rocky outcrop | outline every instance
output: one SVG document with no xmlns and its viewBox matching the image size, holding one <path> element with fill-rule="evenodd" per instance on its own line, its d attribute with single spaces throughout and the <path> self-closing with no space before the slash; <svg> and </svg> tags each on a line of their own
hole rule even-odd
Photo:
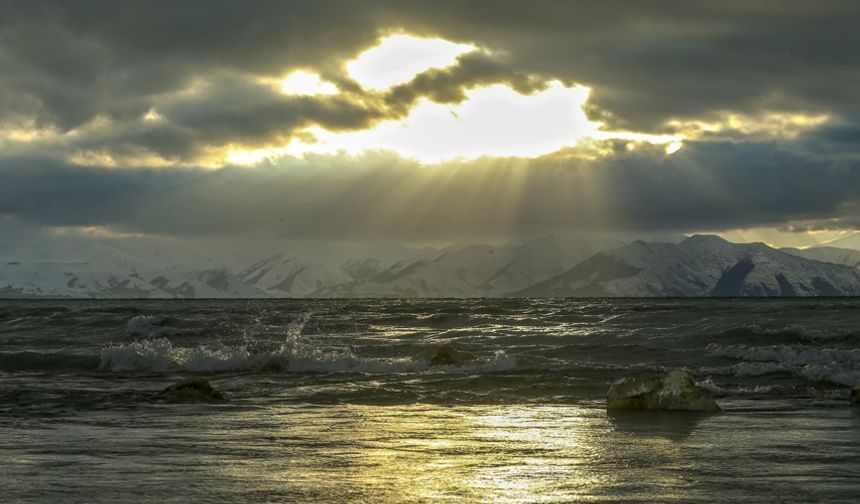
<svg viewBox="0 0 860 504">
<path fill-rule="evenodd" d="M 428 348 L 420 353 L 417 357 L 419 359 L 429 361 L 430 365 L 436 366 L 447 365 L 459 365 L 473 361 L 477 359 L 476 355 L 469 352 L 456 349 L 446 344 L 436 347 Z"/>
<path fill-rule="evenodd" d="M 220 401 L 224 399 L 224 395 L 220 392 L 214 389 L 208 381 L 200 378 L 179 382 L 166 388 L 159 393 L 157 397 L 170 401 L 182 402 L 183 401 Z"/>
<path fill-rule="evenodd" d="M 660 410 L 683 411 L 718 411 L 719 408 L 709 391 L 696 385 L 691 376 L 683 370 L 674 370 L 668 373 L 640 373 L 620 380 L 612 384 L 607 395 L 607 410 Z"/>
<path fill-rule="evenodd" d="M 853 388 L 850 393 L 849 399 L 852 404 L 856 404 L 860 405 L 860 385 L 858 385 Z"/>
</svg>

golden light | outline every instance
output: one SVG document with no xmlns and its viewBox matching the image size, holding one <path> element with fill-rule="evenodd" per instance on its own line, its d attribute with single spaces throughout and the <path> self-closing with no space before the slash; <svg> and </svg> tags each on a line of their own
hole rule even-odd
<svg viewBox="0 0 860 504">
<path fill-rule="evenodd" d="M 322 80 L 318 74 L 308 71 L 300 70 L 290 74 L 280 82 L 280 89 L 286 94 L 303 96 L 326 95 L 338 94 L 338 88 L 334 83 Z"/>
<path fill-rule="evenodd" d="M 662 425 L 646 418 L 641 431 L 625 431 L 625 424 L 616 424 L 602 412 L 577 405 L 531 405 L 441 406 L 430 404 L 410 404 L 396 407 L 369 405 L 336 405 L 328 409 L 288 405 L 257 411 L 232 412 L 226 421 L 233 426 L 261 426 L 247 433 L 248 438 L 258 440 L 254 448 L 265 454 L 257 462 L 244 464 L 218 464 L 203 460 L 201 466 L 213 469 L 212 479 L 228 486 L 251 480 L 261 495 L 283 495 L 285 488 L 299 495 L 323 495 L 329 500 L 359 502 L 478 502 L 511 503 L 604 501 L 613 497 L 629 495 L 650 501 L 690 501 L 691 486 L 685 477 L 694 469 L 682 455 L 683 446 L 675 440 L 660 435 Z M 288 455 L 320 438 L 330 447 L 325 457 Z M 626 481 L 648 481 L 649 488 L 632 490 Z M 708 440 L 696 440 L 697 446 L 711 450 Z M 628 460 L 647 460 L 646 465 L 629 464 Z"/>
<path fill-rule="evenodd" d="M 468 90 L 466 102 L 456 105 L 440 104 L 424 99 L 402 120 L 384 122 L 369 130 L 345 133 L 334 133 L 318 127 L 308 130 L 316 139 L 315 143 L 292 142 L 287 149 L 289 154 L 300 156 L 308 153 L 329 154 L 340 152 L 356 154 L 371 150 L 392 150 L 405 157 L 428 163 L 433 163 L 457 158 L 474 159 L 484 156 L 507 157 L 534 157 L 553 152 L 567 146 L 575 145 L 580 138 L 595 135 L 599 124 L 589 120 L 582 108 L 589 95 L 589 89 L 581 86 L 567 87 L 555 80 L 543 91 L 530 95 L 521 94 L 502 84 Z"/>
<path fill-rule="evenodd" d="M 419 74 L 432 68 L 443 68 L 453 65 L 460 55 L 476 50 L 474 45 L 457 43 L 438 38 L 422 38 L 406 34 L 398 34 L 385 37 L 375 46 L 359 54 L 357 58 L 347 63 L 346 68 L 350 76 L 366 89 L 382 91 L 398 84 L 406 83 Z"/>
<path fill-rule="evenodd" d="M 143 117 L 143 121 L 152 122 L 158 121 L 164 118 L 158 113 L 156 109 L 150 108 L 147 112 Z"/>
<path fill-rule="evenodd" d="M 698 138 L 709 133 L 713 134 L 728 131 L 738 132 L 746 136 L 764 136 L 772 138 L 793 139 L 806 131 L 821 126 L 832 118 L 827 114 L 805 114 L 789 112 L 771 111 L 766 111 L 752 114 L 745 114 L 734 112 L 725 112 L 718 115 L 716 119 L 708 121 L 687 121 L 673 120 L 666 123 L 681 133 L 685 138 Z"/>
<path fill-rule="evenodd" d="M 727 230 L 716 233 L 728 241 L 739 243 L 763 242 L 775 248 L 784 247 L 793 247 L 804 248 L 827 245 L 828 243 L 850 235 L 857 231 L 850 229 L 828 229 L 799 231 L 769 227 L 759 227 L 755 228 Z"/>
<path fill-rule="evenodd" d="M 288 154 L 288 149 L 285 147 L 271 147 L 267 148 L 252 149 L 234 148 L 228 148 L 225 155 L 225 162 L 238 165 L 251 165 L 259 163 L 268 159 L 272 159 L 283 156 Z"/>
<path fill-rule="evenodd" d="M 665 148 L 665 153 L 668 155 L 672 155 L 683 147 L 683 142 L 681 141 L 674 141 L 672 142 L 667 144 Z"/>
</svg>

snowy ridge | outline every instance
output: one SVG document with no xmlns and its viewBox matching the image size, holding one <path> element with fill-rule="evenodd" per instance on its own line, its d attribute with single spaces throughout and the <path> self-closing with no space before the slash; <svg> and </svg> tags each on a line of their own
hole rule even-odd
<svg viewBox="0 0 860 504">
<path fill-rule="evenodd" d="M 80 242 L 51 254 L 40 250 L 36 260 L 20 260 L 22 254 L 0 260 L 0 297 L 153 298 L 454 297 L 681 296 L 860 296 L 860 270 L 852 262 L 860 252 L 829 247 L 800 250 L 777 250 L 761 243 L 735 244 L 718 237 L 696 235 L 677 243 L 636 241 L 617 248 L 609 241 L 560 240 L 551 236 L 503 245 L 465 245 L 398 260 L 363 257 L 341 259 L 279 253 L 257 261 L 235 274 L 202 253 L 186 250 L 158 252 L 158 244 L 135 248 L 126 243 Z"/>
<path fill-rule="evenodd" d="M 597 254 L 564 273 L 514 293 L 520 296 L 629 296 L 633 297 L 666 296 L 860 296 L 860 272 L 848 266 L 826 263 L 799 257 L 779 251 L 760 243 L 748 244 L 734 244 L 715 236 L 703 236 L 695 235 L 677 244 L 636 242 L 609 252 Z"/>
<path fill-rule="evenodd" d="M 821 247 L 813 247 L 804 249 L 790 248 L 782 248 L 778 250 L 797 256 L 818 261 L 849 266 L 853 268 L 860 269 L 860 251 L 851 249 L 827 246 Z"/>
<path fill-rule="evenodd" d="M 326 286 L 340 284 L 350 281 L 351 277 L 339 268 L 334 267 L 316 259 L 292 257 L 282 253 L 256 263 L 243 270 L 238 276 L 244 282 L 275 297 L 306 297 Z"/>
<path fill-rule="evenodd" d="M 503 296 L 558 274 L 609 244 L 616 245 L 615 241 L 591 242 L 584 240 L 566 241 L 550 236 L 502 246 L 474 245 L 450 248 L 435 258 L 418 260 L 409 264 L 399 263 L 368 278 L 322 289 L 314 294 L 321 297 L 476 297 Z"/>
<path fill-rule="evenodd" d="M 232 274 L 222 269 L 193 272 L 153 271 L 132 271 L 124 274 L 110 271 L 89 263 L 38 262 L 26 263 L 11 261 L 0 264 L 0 296 L 8 298 L 51 297 L 92 298 L 211 298 L 266 297 L 267 294 L 247 284 Z"/>
</svg>

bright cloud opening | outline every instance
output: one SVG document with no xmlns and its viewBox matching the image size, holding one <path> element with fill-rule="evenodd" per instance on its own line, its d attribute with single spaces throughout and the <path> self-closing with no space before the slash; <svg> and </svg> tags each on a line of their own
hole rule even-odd
<svg viewBox="0 0 860 504">
<path fill-rule="evenodd" d="M 683 147 L 683 142 L 681 141 L 673 141 L 675 142 L 668 143 L 665 148 L 665 151 L 667 155 L 669 155 L 673 154 L 679 150 Z"/>
<path fill-rule="evenodd" d="M 476 50 L 476 47 L 470 44 L 460 44 L 437 38 L 421 38 L 404 34 L 387 36 L 375 46 L 365 51 L 346 65 L 349 75 L 367 89 L 382 91 L 396 85 L 408 82 L 422 72 L 435 68 L 443 68 L 453 65 L 460 55 Z"/>
<path fill-rule="evenodd" d="M 582 86 L 567 86 L 554 80 L 543 90 L 531 95 L 522 94 L 503 84 L 470 89 L 465 92 L 466 100 L 457 105 L 441 104 L 423 98 L 404 119 L 383 122 L 370 129 L 351 132 L 334 132 L 318 127 L 310 127 L 288 144 L 259 149 L 230 148 L 226 160 L 231 163 L 247 165 L 287 155 L 301 157 L 307 154 L 332 155 L 342 153 L 356 155 L 375 150 L 393 151 L 403 157 L 426 163 L 436 163 L 454 159 L 476 159 L 482 157 L 537 157 L 575 146 L 583 139 L 614 140 L 665 145 L 666 154 L 671 155 L 683 147 L 683 135 L 656 135 L 634 132 L 601 130 L 602 123 L 588 119 L 583 107 L 589 97 L 590 89 Z"/>
<path fill-rule="evenodd" d="M 323 95 L 332 95 L 338 93 L 338 88 L 334 83 L 322 80 L 318 74 L 306 71 L 295 71 L 280 82 L 281 90 L 287 94 L 304 96 Z"/>
<path fill-rule="evenodd" d="M 466 91 L 467 100 L 455 106 L 439 104 L 426 100 L 421 101 L 404 120 L 385 122 L 370 130 L 347 133 L 333 133 L 316 127 L 308 131 L 318 139 L 313 143 L 293 143 L 287 150 L 291 154 L 347 152 L 355 155 L 370 150 L 393 150 L 403 156 L 430 163 L 456 158 L 474 159 L 483 156 L 516 157 L 533 157 L 557 151 L 563 147 L 575 145 L 580 138 L 595 135 L 599 124 L 589 121 L 582 107 L 589 95 L 588 87 L 566 87 L 559 82 L 552 82 L 548 88 L 533 95 L 523 95 L 502 84 Z"/>
<path fill-rule="evenodd" d="M 156 109 L 150 108 L 143 117 L 143 121 L 152 122 L 162 120 L 162 116 L 158 113 Z"/>
</svg>

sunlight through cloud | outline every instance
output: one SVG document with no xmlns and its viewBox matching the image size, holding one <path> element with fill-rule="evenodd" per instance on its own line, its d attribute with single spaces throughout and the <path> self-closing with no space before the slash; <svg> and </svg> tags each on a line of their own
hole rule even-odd
<svg viewBox="0 0 860 504">
<path fill-rule="evenodd" d="M 338 89 L 334 83 L 322 80 L 318 74 L 311 72 L 300 70 L 290 74 L 280 82 L 281 90 L 286 94 L 303 96 L 324 95 L 332 95 L 338 93 Z"/>
<path fill-rule="evenodd" d="M 432 68 L 443 68 L 453 65 L 460 55 L 476 50 L 476 47 L 470 44 L 461 44 L 437 38 L 421 38 L 405 34 L 386 36 L 375 46 L 363 52 L 354 60 L 347 63 L 346 67 L 349 75 L 365 88 L 380 91 L 411 80 L 417 75 Z"/>
<path fill-rule="evenodd" d="M 510 157 L 533 157 L 553 152 L 563 147 L 576 145 L 578 138 L 595 135 L 599 124 L 589 121 L 582 107 L 589 95 L 588 87 L 566 87 L 556 80 L 543 91 L 530 95 L 523 95 L 502 84 L 468 90 L 466 101 L 455 106 L 445 105 L 423 99 L 404 120 L 385 122 L 370 130 L 347 133 L 334 133 L 316 127 L 308 131 L 318 139 L 313 143 L 292 143 L 289 148 L 289 154 L 346 152 L 354 155 L 369 150 L 393 150 L 406 157 L 430 163 L 457 158 L 472 159 L 484 156 Z"/>
</svg>

